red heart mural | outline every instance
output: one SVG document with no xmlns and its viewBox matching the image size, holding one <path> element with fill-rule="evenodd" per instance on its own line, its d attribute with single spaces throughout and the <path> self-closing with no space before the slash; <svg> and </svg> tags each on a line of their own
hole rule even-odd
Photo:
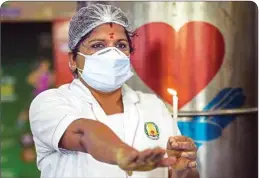
<svg viewBox="0 0 259 178">
<path fill-rule="evenodd" d="M 177 33 L 169 24 L 157 22 L 146 24 L 136 30 L 136 35 L 133 39 L 134 52 L 131 56 L 131 62 L 138 75 L 144 82 L 148 86 L 162 98 L 169 103 L 172 103 L 172 96 L 167 92 L 167 88 L 172 88 L 177 90 L 179 98 L 179 108 L 180 108 L 190 101 L 211 81 L 218 71 L 223 61 L 225 50 L 225 46 L 223 37 L 219 30 L 214 26 L 205 22 L 189 22 L 182 26 Z"/>
</svg>

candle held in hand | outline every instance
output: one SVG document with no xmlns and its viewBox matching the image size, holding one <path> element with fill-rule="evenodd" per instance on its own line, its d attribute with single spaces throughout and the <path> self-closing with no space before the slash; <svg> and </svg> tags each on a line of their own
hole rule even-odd
<svg viewBox="0 0 259 178">
<path fill-rule="evenodd" d="M 174 90 L 170 88 L 168 88 L 167 91 L 172 95 L 172 99 L 173 113 L 173 118 L 176 119 L 177 119 L 178 113 L 178 101 L 177 92 Z"/>
</svg>

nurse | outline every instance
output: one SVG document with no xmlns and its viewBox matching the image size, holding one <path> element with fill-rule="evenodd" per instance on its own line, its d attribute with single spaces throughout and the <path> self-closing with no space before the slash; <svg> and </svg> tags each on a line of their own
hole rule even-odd
<svg viewBox="0 0 259 178">
<path fill-rule="evenodd" d="M 37 152 L 37 165 L 41 173 L 41 177 L 52 178 L 56 177 L 93 178 L 108 177 L 112 178 L 131 177 L 153 178 L 184 177 L 199 177 L 196 167 L 196 147 L 191 139 L 181 136 L 175 119 L 174 121 L 162 101 L 154 95 L 134 91 L 124 83 L 133 75 L 130 69 L 130 63 L 129 56 L 132 50 L 130 35 L 128 28 L 128 20 L 125 15 L 119 8 L 107 5 L 95 4 L 80 9 L 70 21 L 69 34 L 69 47 L 71 51 L 69 55 L 69 65 L 75 77 L 73 81 L 58 88 L 45 91 L 38 95 L 31 104 L 29 114 L 31 127 Z"/>
</svg>

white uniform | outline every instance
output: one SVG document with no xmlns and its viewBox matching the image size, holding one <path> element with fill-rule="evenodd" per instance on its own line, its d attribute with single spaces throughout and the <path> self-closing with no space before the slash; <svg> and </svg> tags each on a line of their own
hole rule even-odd
<svg viewBox="0 0 259 178">
<path fill-rule="evenodd" d="M 38 95 L 32 102 L 29 113 L 31 128 L 34 138 L 37 154 L 37 165 L 41 172 L 41 177 L 48 178 L 88 178 L 117 178 L 127 177 L 126 173 L 117 166 L 100 162 L 94 159 L 90 154 L 79 152 L 64 150 L 59 148 L 58 144 L 63 134 L 69 125 L 77 119 L 82 118 L 97 120 L 105 124 L 109 127 L 125 142 L 138 150 L 142 150 L 158 146 L 165 148 L 169 137 L 172 136 L 180 135 L 177 123 L 171 116 L 163 102 L 154 95 L 134 91 L 125 84 L 122 89 L 124 109 L 124 113 L 107 116 L 86 87 L 76 78 L 71 84 L 66 84 L 56 89 L 50 89 Z M 168 178 L 168 168 L 159 168 L 148 172 L 133 172 L 132 178 Z M 144 124 L 151 122 L 151 131 Z"/>
</svg>

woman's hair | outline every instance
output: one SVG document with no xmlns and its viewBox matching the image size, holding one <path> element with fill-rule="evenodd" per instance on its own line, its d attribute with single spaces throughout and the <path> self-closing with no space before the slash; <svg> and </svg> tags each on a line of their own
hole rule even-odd
<svg viewBox="0 0 259 178">
<path fill-rule="evenodd" d="M 80 40 L 72 51 L 71 50 L 73 60 L 76 60 L 77 54 L 78 56 L 77 52 L 79 52 L 79 48 L 80 44 L 84 41 L 89 37 L 93 30 L 92 30 L 83 37 Z M 131 54 L 134 50 L 132 43 L 132 39 L 130 39 L 136 35 L 136 34 L 132 32 L 130 32 L 125 29 L 125 33 L 129 44 L 130 52 Z M 78 69 L 75 69 L 73 72 L 73 75 L 76 79 L 78 76 Z"/>
</svg>

